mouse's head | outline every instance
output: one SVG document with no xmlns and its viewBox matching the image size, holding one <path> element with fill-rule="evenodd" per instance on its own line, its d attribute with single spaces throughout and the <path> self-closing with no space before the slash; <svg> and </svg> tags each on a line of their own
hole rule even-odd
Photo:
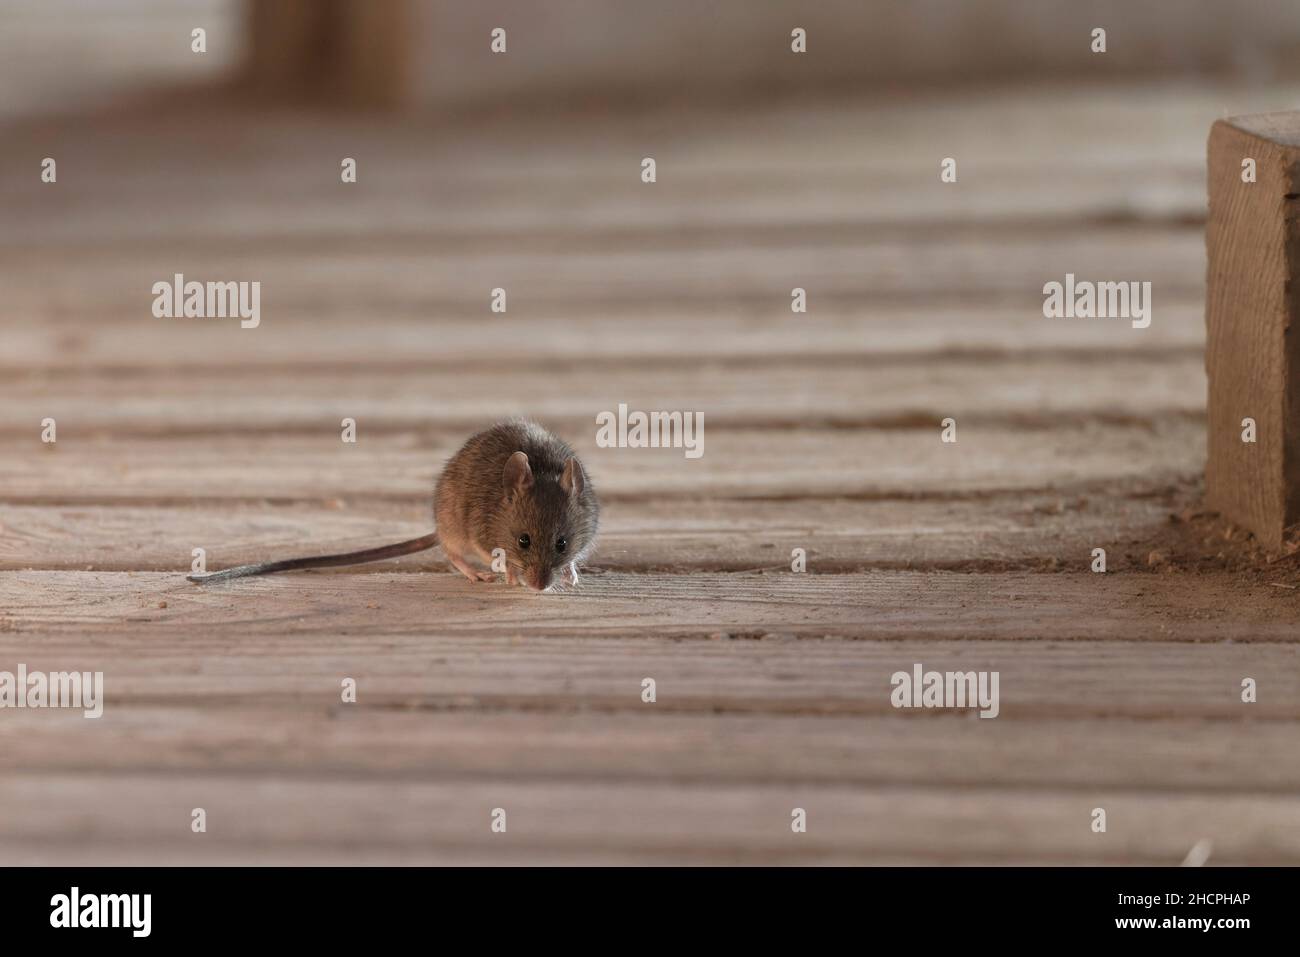
<svg viewBox="0 0 1300 957">
<path fill-rule="evenodd" d="M 570 563 L 582 560 L 594 545 L 598 519 L 598 507 L 594 491 L 578 458 L 570 457 L 559 475 L 534 473 L 527 454 L 517 450 L 507 460 L 502 476 L 504 501 L 496 540 L 503 543 L 507 561 L 522 581 L 534 590 L 542 591 L 561 579 L 561 574 Z"/>
</svg>

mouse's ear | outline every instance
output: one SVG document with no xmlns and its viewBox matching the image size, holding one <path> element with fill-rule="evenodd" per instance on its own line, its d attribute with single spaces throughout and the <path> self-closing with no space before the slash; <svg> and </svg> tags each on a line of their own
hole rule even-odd
<svg viewBox="0 0 1300 957">
<path fill-rule="evenodd" d="M 583 490 L 586 483 L 585 476 L 581 464 L 577 458 L 570 458 L 566 464 L 561 479 L 561 488 L 571 496 L 578 496 Z"/>
<path fill-rule="evenodd" d="M 508 491 L 525 491 L 533 485 L 534 479 L 527 455 L 522 451 L 516 451 L 509 457 L 504 468 L 502 477 L 503 485 Z"/>
</svg>

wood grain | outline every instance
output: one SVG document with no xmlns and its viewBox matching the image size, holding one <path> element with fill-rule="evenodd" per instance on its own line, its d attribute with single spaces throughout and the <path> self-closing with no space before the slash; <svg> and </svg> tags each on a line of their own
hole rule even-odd
<svg viewBox="0 0 1300 957">
<path fill-rule="evenodd" d="M 442 374 L 468 368 L 497 370 L 504 376 L 530 364 L 599 370 L 637 357 L 637 365 L 695 364 L 769 368 L 789 362 L 832 361 L 874 369 L 900 362 L 1074 357 L 1081 363 L 1112 359 L 1119 347 L 1125 357 L 1186 359 L 1203 355 L 1205 336 L 1203 300 L 1162 301 L 1158 322 L 1139 332 L 1104 323 L 1053 321 L 1015 308 L 956 304 L 947 307 L 863 306 L 842 298 L 826 300 L 814 290 L 808 315 L 792 316 L 787 297 L 767 303 L 629 303 L 616 310 L 571 308 L 559 312 L 516 303 L 516 314 L 485 317 L 484 300 L 447 306 L 418 316 L 384 310 L 381 321 L 355 322 L 351 304 L 280 302 L 274 320 L 258 328 L 249 340 L 222 323 L 149 321 L 106 324 L 45 304 L 29 314 L 44 321 L 8 329 L 0 365 L 9 381 L 29 386 L 51 381 L 48 376 L 107 369 L 120 375 L 156 374 L 158 369 L 227 371 L 226 351 L 237 347 L 245 376 L 259 372 L 293 375 L 306 371 L 345 373 L 400 369 Z"/>
<path fill-rule="evenodd" d="M 505 240 L 494 234 L 476 237 L 455 233 L 430 237 L 411 231 L 341 237 L 270 235 L 259 239 L 185 240 L 154 238 L 136 244 L 107 235 L 78 242 L 67 236 L 52 249 L 25 238 L 21 249 L 5 250 L 11 268 L 20 275 L 38 268 L 57 278 L 57 293 L 49 293 L 49 283 L 14 283 L 10 307 L 19 311 L 48 310 L 52 298 L 69 312 L 88 298 L 128 320 L 159 325 L 151 313 L 153 284 L 179 273 L 202 282 L 249 276 L 263 284 L 263 320 L 271 322 L 279 303 L 296 303 L 299 310 L 347 303 L 356 313 L 401 310 L 407 315 L 478 304 L 484 321 L 490 320 L 489 299 L 493 287 L 507 288 L 516 311 L 525 306 L 616 313 L 624 304 L 694 302 L 758 303 L 788 311 L 791 287 L 804 287 L 826 300 L 851 298 L 856 304 L 1010 304 L 1041 314 L 1043 284 L 1072 272 L 1082 278 L 1112 276 L 1153 282 L 1154 296 L 1187 299 L 1199 294 L 1204 282 L 1204 242 L 1200 230 L 1141 224 L 1097 231 L 1072 231 L 1047 241 L 1030 230 L 929 233 L 911 237 L 852 223 L 839 232 L 786 235 L 769 244 L 742 222 L 726 232 L 692 241 L 667 228 L 652 236 L 632 230 L 619 237 L 584 231 L 579 237 L 543 232 Z"/>
<path fill-rule="evenodd" d="M 204 864 L 236 859 L 251 863 L 737 863 L 895 863 L 906 860 L 940 863 L 1109 863 L 1178 864 L 1191 848 L 1187 835 L 1212 840 L 1217 863 L 1295 864 L 1300 855 L 1293 824 L 1300 805 L 1294 796 L 1152 795 L 1094 788 L 1080 794 L 988 788 L 970 791 L 911 787 L 874 789 L 848 785 L 649 785 L 643 781 L 561 782 L 481 779 L 412 782 L 396 785 L 390 780 L 255 778 L 217 774 L 111 776 L 74 772 L 0 781 L 0 802 L 11 811 L 0 820 L 0 859 L 7 865 L 38 860 L 93 859 L 114 865 L 156 859 Z M 791 810 L 797 806 L 811 812 L 807 834 L 791 834 Z M 203 836 L 190 833 L 190 810 L 204 807 L 210 828 Z M 1090 832 L 1091 809 L 1101 805 L 1109 815 L 1106 835 Z M 507 835 L 490 832 L 490 812 L 500 806 L 508 813 Z"/>
<path fill-rule="evenodd" d="M 0 582 L 4 627 L 15 633 L 69 634 L 114 632 L 125 642 L 133 632 L 233 628 L 244 634 L 317 634 L 326 630 L 370 630 L 375 633 L 427 631 L 435 615 L 438 629 L 525 636 L 771 634 L 865 638 L 941 637 L 958 639 L 1031 638 L 1166 641 L 1293 641 L 1300 607 L 1294 594 L 1237 577 L 1178 573 L 1117 574 L 1016 572 L 994 575 L 934 571 L 839 574 L 589 574 L 575 592 L 542 596 L 498 583 L 471 583 L 453 574 L 290 574 L 203 586 L 186 582 L 187 564 L 174 572 L 2 572 Z M 1081 554 L 1077 565 L 1086 567 L 1090 557 Z"/>
<path fill-rule="evenodd" d="M 1253 531 L 1272 551 L 1281 550 L 1287 528 L 1300 520 L 1300 392 L 1296 370 L 1300 365 L 1300 347 L 1291 331 L 1297 312 L 1294 280 L 1300 269 L 1300 241 L 1296 238 L 1292 205 L 1299 189 L 1295 172 L 1300 112 L 1236 118 L 1214 124 L 1208 145 L 1210 216 L 1206 239 L 1208 253 L 1206 362 L 1209 379 L 1209 457 L 1207 465 L 1207 497 L 1214 506 Z M 1252 442 L 1242 441 L 1247 418 L 1254 419 L 1256 434 Z M 1243 182 L 1245 158 L 1255 163 L 1255 181 Z"/>
<path fill-rule="evenodd" d="M 506 415 L 526 412 L 571 429 L 582 421 L 593 438 L 598 414 L 626 405 L 630 410 L 688 410 L 703 418 L 707 440 L 709 427 L 759 425 L 787 430 L 832 425 L 865 428 L 902 424 L 939 431 L 940 420 L 950 416 L 974 426 L 1010 422 L 1071 424 L 1098 418 L 1147 422 L 1166 416 L 1202 417 L 1205 391 L 1202 359 L 1189 355 L 1160 360 L 1118 357 L 1098 364 L 1058 358 L 951 360 L 939 366 L 930 360 L 898 361 L 866 370 L 857 365 L 789 360 L 774 368 L 721 367 L 678 361 L 663 365 L 637 361 L 607 362 L 593 368 L 521 366 L 462 369 L 452 374 L 430 374 L 429 370 L 339 373 L 303 369 L 290 376 L 238 371 L 158 373 L 125 378 L 108 371 L 11 379 L 0 391 L 9 430 L 26 421 L 39 437 L 39 422 L 52 415 L 66 431 L 130 434 L 177 430 L 188 433 L 334 431 L 343 417 L 353 417 L 360 432 L 449 426 L 474 430 Z M 1103 368 L 1111 389 L 1099 394 L 1094 383 Z"/>
<path fill-rule="evenodd" d="M 688 460 L 681 449 L 595 448 L 594 435 L 575 421 L 542 419 L 572 443 L 589 467 L 603 500 L 815 498 L 851 499 L 968 497 L 1003 491 L 1057 489 L 1083 493 L 1108 485 L 1115 489 L 1160 488 L 1196 477 L 1204 461 L 1202 424 L 1193 419 L 1169 419 L 1154 425 L 1089 423 L 1055 428 L 959 427 L 957 443 L 942 444 L 938 428 L 863 429 L 791 427 L 706 430 L 705 454 Z M 434 476 L 473 426 L 449 421 L 437 432 L 362 435 L 356 446 L 340 442 L 337 417 L 322 412 L 319 432 L 313 435 L 278 432 L 117 437 L 78 430 L 74 420 L 61 420 L 57 445 L 40 445 L 38 430 L 26 438 L 0 441 L 0 485 L 9 503 L 82 504 L 116 502 L 188 503 L 199 500 L 325 500 L 371 498 L 429 503 Z"/>
<path fill-rule="evenodd" d="M 1170 524 L 1170 507 L 1163 497 L 1136 494 L 1131 497 L 1043 492 L 970 499 L 843 500 L 833 499 L 743 500 L 705 499 L 685 507 L 665 497 L 610 502 L 604 510 L 597 564 L 606 569 L 632 571 L 736 570 L 789 567 L 791 548 L 805 548 L 810 568 L 817 573 L 891 567 L 957 567 L 990 570 L 1089 555 L 1098 542 L 1109 543 L 1109 568 L 1123 569 L 1125 543 L 1148 541 Z M 185 565 L 196 542 L 206 544 L 214 560 L 235 556 L 277 559 L 312 551 L 331 553 L 416 537 L 431 523 L 427 503 L 387 502 L 351 497 L 328 505 L 315 502 L 230 501 L 174 505 L 116 503 L 107 505 L 0 505 L 0 569 L 172 571 Z M 355 572 L 445 569 L 439 552 L 358 568 Z"/>
<path fill-rule="evenodd" d="M 1002 787 L 1028 790 L 1143 790 L 1158 794 L 1294 794 L 1300 782 L 1297 742 L 1289 715 L 1275 706 L 1251 719 L 1207 721 L 1204 715 L 1037 716 L 1021 705 L 999 721 L 933 714 L 698 710 L 646 706 L 616 710 L 595 703 L 576 710 L 471 708 L 465 695 L 460 705 L 437 709 L 373 693 L 368 680 L 355 707 L 287 695 L 237 702 L 198 692 L 185 701 L 168 702 L 118 695 L 92 729 L 80 716 L 20 711 L 0 726 L 0 767 L 13 775 L 78 772 L 120 777 L 167 771 L 251 777 L 325 775 L 386 780 L 399 787 L 408 782 L 479 777 L 695 784 L 748 782 L 794 786 L 846 785 L 978 789 L 996 779 Z"/>
<path fill-rule="evenodd" d="M 1178 863 L 1200 839 L 1213 840 L 1213 863 L 1297 863 L 1300 594 L 1292 565 L 1259 565 L 1235 532 L 1195 515 L 1206 446 L 1202 137 L 1209 121 L 1243 97 L 1230 89 L 1019 90 L 994 99 L 916 94 L 909 102 L 753 103 L 742 109 L 473 121 L 247 112 L 200 98 L 6 126 L 0 169 L 4 328 L 0 354 L 0 668 L 104 670 L 108 703 L 98 722 L 60 711 L 0 710 L 0 863 Z M 577 591 L 546 596 L 458 579 L 435 552 L 375 566 L 197 587 L 183 580 L 192 547 L 206 548 L 208 566 L 367 545 L 425 531 L 433 476 L 470 430 L 512 412 L 537 416 L 576 444 L 605 503 L 602 545 Z M 262 326 L 152 318 L 150 287 L 173 274 L 264 283 Z M 1000 717 L 892 709 L 889 676 L 919 661 L 927 668 L 1000 672 Z M 1153 326 L 1043 319 L 1041 286 L 1064 276 L 1154 283 Z M 594 416 L 619 405 L 704 411 L 705 455 L 595 447 Z M 57 190 L 30 175 L 43 155 L 61 156 Z M 652 191 L 635 174 L 650 141 L 661 166 Z M 937 158 L 957 153 L 960 183 L 938 183 Z M 339 157 L 358 157 L 359 183 L 338 183 Z M 1265 107 L 1294 97 L 1280 87 L 1250 92 Z M 358 418 L 358 444 L 339 442 L 340 417 Z M 509 809 L 508 834 L 489 833 L 491 808 Z M 508 288 L 509 313 L 487 311 L 494 286 Z M 809 313 L 790 313 L 791 287 L 808 289 Z M 809 809 L 809 834 L 789 831 L 794 806 Z M 209 811 L 209 833 L 189 832 L 191 808 Z M 958 443 L 939 442 L 940 419 L 958 419 Z M 39 442 L 43 417 L 58 419 L 58 443 Z M 359 681 L 357 704 L 339 701 L 343 677 Z M 1089 572 L 1093 547 L 1107 548 L 1108 572 Z M 807 549 L 808 573 L 789 572 L 793 548 Z M 1108 809 L 1107 834 L 1088 828 L 1096 806 Z M 639 698 L 645 676 L 658 682 L 653 706 Z M 1241 701 L 1243 678 L 1258 682 L 1258 701 Z"/>
</svg>

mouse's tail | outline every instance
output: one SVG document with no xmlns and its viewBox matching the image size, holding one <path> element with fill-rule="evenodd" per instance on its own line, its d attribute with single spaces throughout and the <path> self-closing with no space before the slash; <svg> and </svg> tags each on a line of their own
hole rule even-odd
<svg viewBox="0 0 1300 957">
<path fill-rule="evenodd" d="M 421 537 L 388 545 L 352 552 L 242 565 L 211 573 L 193 574 L 186 577 L 190 582 L 207 583 L 242 577 L 313 568 L 361 564 L 395 558 L 427 550 L 438 544 L 438 534 L 436 531 Z"/>
</svg>

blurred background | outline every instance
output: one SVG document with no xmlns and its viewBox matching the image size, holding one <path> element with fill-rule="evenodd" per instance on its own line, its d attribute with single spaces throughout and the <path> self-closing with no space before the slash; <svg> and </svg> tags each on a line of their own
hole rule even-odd
<svg viewBox="0 0 1300 957">
<path fill-rule="evenodd" d="M 111 694 L 102 723 L 23 711 L 1 723 L 0 855 L 6 863 L 577 861 L 1178 863 L 1196 842 L 1212 838 L 1215 862 L 1297 863 L 1296 593 L 1242 536 L 1199 511 L 1205 444 L 1205 137 L 1219 116 L 1300 107 L 1300 7 L 1283 0 L 981 0 L 475 0 L 0 0 L 0 666 L 104 668 Z M 427 532 L 433 476 L 468 433 L 512 413 L 537 417 L 577 447 L 603 499 L 602 545 L 577 593 L 543 598 L 458 580 L 435 552 L 381 565 L 197 589 L 179 578 L 200 546 L 210 567 L 378 544 Z M 956 713 L 914 720 L 888 706 L 889 673 L 913 664 L 1000 670 L 1005 697 L 996 722 Z M 703 414 L 706 455 L 595 447 L 595 416 L 619 407 Z M 1153 283 L 1152 323 L 1043 319 L 1043 288 L 1065 278 Z M 192 281 L 261 281 L 261 322 L 154 318 L 152 285 L 179 272 Z M 484 807 L 509 804 L 513 841 L 489 844 Z M 1268 674 L 1269 692 L 1243 720 L 1236 681 Z M 187 827 L 195 805 L 221 823 L 197 845 Z M 359 678 L 362 703 L 339 710 L 339 674 Z M 793 805 L 811 807 L 816 826 L 790 843 Z M 1104 841 L 1086 823 L 1099 803 L 1113 820 Z M 659 679 L 660 704 L 639 699 L 644 675 Z M 37 441 L 45 418 L 58 420 L 57 445 Z M 1108 574 L 1088 570 L 1097 546 L 1108 549 Z M 809 574 L 791 573 L 792 549 L 806 549 Z M 343 418 L 356 419 L 357 443 L 338 441 Z M 938 441 L 950 416 L 959 442 Z"/>
<path fill-rule="evenodd" d="M 635 408 L 705 408 L 714 427 L 790 429 L 789 450 L 819 463 L 802 481 L 847 494 L 905 491 L 936 476 L 932 468 L 863 474 L 831 429 L 857 429 L 901 458 L 929 454 L 916 433 L 961 407 L 975 427 L 1141 425 L 1171 448 L 1121 456 L 1088 479 L 1166 467 L 1183 480 L 1198 474 L 1203 419 L 1204 139 L 1216 117 L 1295 106 L 1300 19 L 1290 4 L 1194 2 L 767 2 L 434 1 L 9 0 L 0 41 L 6 354 L 16 416 L 65 404 L 83 428 L 140 432 L 302 429 L 341 414 L 366 414 L 370 433 L 418 442 L 507 414 L 533 414 L 574 432 L 623 400 Z M 254 334 L 219 323 L 152 320 L 141 291 L 178 272 L 192 279 L 262 281 L 265 321 Z M 1158 319 L 1140 333 L 1115 323 L 1042 320 L 1042 285 L 1065 276 L 1152 281 Z M 1002 488 L 1030 484 L 1001 453 L 934 481 Z M 132 395 L 109 396 L 102 378 L 111 367 L 143 374 Z M 386 470 L 412 495 L 429 479 L 394 459 Z M 648 487 L 696 479 L 665 459 Z M 60 163 L 57 186 L 30 175 L 49 156 Z M 642 158 L 657 160 L 658 182 L 641 183 Z M 356 159 L 358 182 L 340 183 L 342 159 Z M 791 314 L 792 289 L 806 290 L 808 313 Z M 944 158 L 955 159 L 958 182 L 939 181 Z M 507 313 L 488 308 L 495 288 L 507 291 Z M 506 29 L 506 53 L 491 52 L 493 28 Z M 807 53 L 791 52 L 794 28 L 806 30 Z M 205 30 L 205 52 L 192 50 L 193 29 Z M 58 369 L 80 369 L 76 382 L 52 378 Z"/>
<path fill-rule="evenodd" d="M 829 95 L 950 85 L 1139 78 L 1208 78 L 1264 83 L 1295 77 L 1300 34 L 1293 5 L 1282 0 L 1256 0 L 1246 8 L 1212 0 L 1156 0 L 1147 3 L 1002 0 L 968 3 L 957 0 L 824 0 L 816 3 L 719 0 L 703 10 L 686 0 L 640 3 L 629 0 L 497 0 L 484 4 L 450 0 L 158 0 L 7 0 L 3 35 L 4 103 L 9 114 L 74 107 L 127 92 L 255 77 L 265 93 L 335 106 L 341 97 L 373 105 L 447 108 L 630 101 L 654 105 L 667 97 L 711 100 L 793 94 Z M 814 37 L 808 58 L 774 57 L 795 24 Z M 499 25 L 519 34 L 506 58 L 492 58 L 484 38 Z M 201 59 L 174 39 L 204 25 L 212 42 Z M 1100 25 L 1114 36 L 1102 60 L 1091 52 L 1090 31 Z"/>
</svg>

